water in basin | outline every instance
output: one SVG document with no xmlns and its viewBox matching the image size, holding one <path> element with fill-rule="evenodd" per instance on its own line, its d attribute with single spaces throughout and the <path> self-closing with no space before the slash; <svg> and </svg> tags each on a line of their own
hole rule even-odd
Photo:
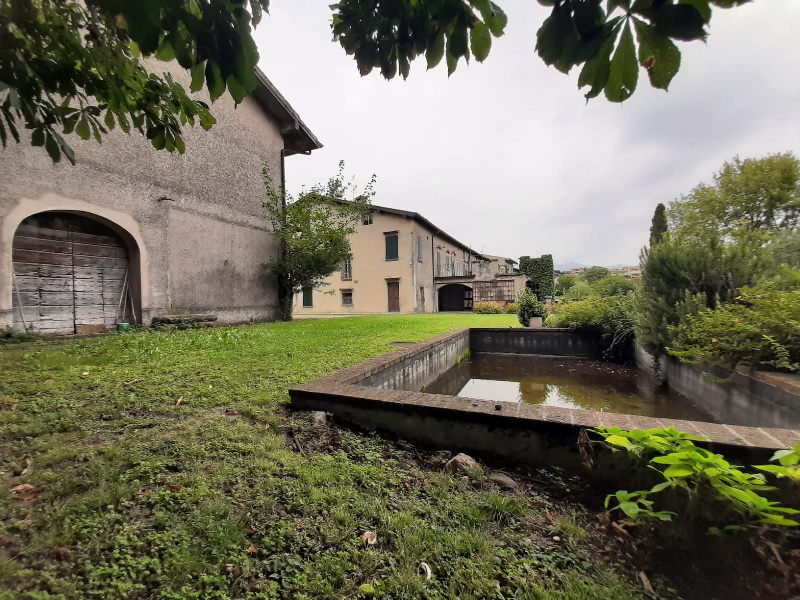
<svg viewBox="0 0 800 600">
<path fill-rule="evenodd" d="M 712 422 L 716 420 L 693 404 L 685 397 L 672 390 L 660 388 L 648 373 L 635 367 L 582 359 L 502 354 L 481 354 L 473 355 L 447 371 L 424 390 L 429 393 L 454 395 L 485 400 L 514 402 L 656 417 Z"/>
</svg>

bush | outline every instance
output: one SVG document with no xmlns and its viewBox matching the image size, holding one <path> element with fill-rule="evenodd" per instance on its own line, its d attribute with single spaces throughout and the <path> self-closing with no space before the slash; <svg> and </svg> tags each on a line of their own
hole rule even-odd
<svg viewBox="0 0 800 600">
<path fill-rule="evenodd" d="M 544 322 L 545 327 L 561 327 L 584 331 L 600 333 L 606 345 L 603 352 L 610 358 L 621 358 L 626 354 L 628 344 L 633 338 L 633 328 L 635 312 L 635 304 L 634 293 L 623 296 L 617 296 L 610 298 L 589 298 L 585 300 L 558 304 Z"/>
<path fill-rule="evenodd" d="M 593 296 L 604 297 L 623 295 L 629 293 L 634 290 L 634 286 L 633 282 L 620 275 L 611 274 L 589 285 Z"/>
<path fill-rule="evenodd" d="M 753 367 L 794 372 L 800 371 L 800 284 L 795 285 L 795 289 L 783 290 L 779 287 L 791 287 L 793 283 L 784 281 L 743 288 L 735 302 L 713 310 L 705 308 L 693 315 L 689 314 L 676 326 L 669 328 L 674 341 L 666 351 L 684 361 L 717 364 L 733 368 L 741 365 Z"/>
<path fill-rule="evenodd" d="M 503 314 L 503 306 L 496 302 L 475 302 L 473 308 L 475 313 L 482 314 Z"/>
<path fill-rule="evenodd" d="M 526 327 L 530 327 L 530 318 L 539 316 L 543 318 L 547 316 L 547 309 L 545 305 L 540 302 L 530 289 L 526 287 L 525 289 L 518 293 L 516 301 L 518 307 L 517 314 L 520 324 Z"/>
<path fill-rule="evenodd" d="M 518 313 L 519 305 L 516 303 L 510 303 L 506 306 L 505 313 L 508 314 L 516 314 Z"/>
<path fill-rule="evenodd" d="M 797 526 L 796 516 L 800 511 L 782 506 L 764 497 L 761 492 L 775 491 L 762 473 L 750 473 L 733 466 L 720 455 L 696 446 L 692 440 L 706 439 L 679 432 L 673 428 L 624 431 L 617 427 L 607 428 L 601 427 L 592 431 L 601 436 L 605 445 L 614 451 L 625 450 L 638 462 L 646 465 L 661 475 L 664 479 L 648 490 L 630 492 L 622 490 L 606 497 L 605 505 L 610 511 L 619 510 L 634 522 L 650 519 L 669 521 L 678 514 L 669 510 L 656 510 L 655 501 L 660 503 L 659 509 L 668 508 L 681 511 L 681 521 L 686 524 L 696 519 L 728 526 L 729 530 L 741 529 L 741 525 L 760 526 L 764 525 Z M 794 449 L 777 451 L 771 460 L 781 464 L 761 465 L 755 467 L 781 477 L 797 479 L 796 465 L 800 460 L 800 443 Z"/>
<path fill-rule="evenodd" d="M 569 289 L 567 289 L 562 298 L 562 302 L 570 302 L 582 300 L 589 298 L 592 294 L 592 289 L 590 285 L 584 281 L 578 281 L 572 285 Z"/>
</svg>

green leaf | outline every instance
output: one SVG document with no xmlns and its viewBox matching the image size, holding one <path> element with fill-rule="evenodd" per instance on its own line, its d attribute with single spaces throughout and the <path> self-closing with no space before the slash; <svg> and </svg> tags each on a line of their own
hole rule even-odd
<svg viewBox="0 0 800 600">
<path fill-rule="evenodd" d="M 630 97 L 636 89 L 638 78 L 638 66 L 633 37 L 629 24 L 626 22 L 622 32 L 619 44 L 610 65 L 609 77 L 605 89 L 606 98 L 613 102 L 622 102 Z"/>
<path fill-rule="evenodd" d="M 80 138 L 86 140 L 90 138 L 91 132 L 90 128 L 89 123 L 85 115 L 82 115 L 78 121 L 75 127 L 75 132 Z"/>
<path fill-rule="evenodd" d="M 612 13 L 615 9 L 619 7 L 625 10 L 630 10 L 630 0 L 608 0 L 607 5 L 607 12 L 608 14 Z"/>
<path fill-rule="evenodd" d="M 61 153 L 58 142 L 49 132 L 46 136 L 45 148 L 48 154 L 54 163 L 60 163 Z"/>
<path fill-rule="evenodd" d="M 181 137 L 176 135 L 175 140 L 175 146 L 178 151 L 180 154 L 184 154 L 185 150 L 185 144 Z"/>
<path fill-rule="evenodd" d="M 625 437 L 617 435 L 611 435 L 605 438 L 606 443 L 624 447 L 630 445 L 630 440 Z"/>
<path fill-rule="evenodd" d="M 194 65 L 191 69 L 191 80 L 190 89 L 192 92 L 196 92 L 202 89 L 205 81 L 205 64 L 201 62 Z"/>
<path fill-rule="evenodd" d="M 647 12 L 645 16 L 649 18 L 659 32 L 671 38 L 687 41 L 698 39 L 704 39 L 707 35 L 704 28 L 706 22 L 695 7 L 687 4 L 679 4 L 677 5 L 662 5 Z"/>
<path fill-rule="evenodd" d="M 36 129 L 32 132 L 31 139 L 31 145 L 33 146 L 40 147 L 44 145 L 45 141 L 45 135 L 43 129 Z"/>
<path fill-rule="evenodd" d="M 634 17 L 634 25 L 639 45 L 639 62 L 646 68 L 652 86 L 657 88 L 666 90 L 679 69 L 681 61 L 681 54 L 678 48 L 670 39 L 655 28 Z"/>
<path fill-rule="evenodd" d="M 444 56 L 445 42 L 445 36 L 444 31 L 440 31 L 434 38 L 429 45 L 426 52 L 427 68 L 430 69 L 435 68 L 440 63 L 443 56 Z"/>
<path fill-rule="evenodd" d="M 468 35 L 466 23 L 459 19 L 456 22 L 452 32 L 448 35 L 448 45 L 447 52 L 457 58 L 459 58 L 466 55 L 468 50 Z"/>
<path fill-rule="evenodd" d="M 209 60 L 206 64 L 205 74 L 209 93 L 212 100 L 213 101 L 220 97 L 225 91 L 225 82 L 222 78 L 220 68 L 218 64 Z"/>
<path fill-rule="evenodd" d="M 566 39 L 576 37 L 571 18 L 565 7 L 557 5 L 553 9 L 550 16 L 543 23 L 537 32 L 537 41 L 535 49 L 538 54 L 547 65 L 553 65 L 561 59 Z"/>
<path fill-rule="evenodd" d="M 106 113 L 104 120 L 105 125 L 108 127 L 109 131 L 114 129 L 115 125 L 115 121 L 113 113 L 109 108 Z"/>
<path fill-rule="evenodd" d="M 635 520 L 641 510 L 638 504 L 634 502 L 627 501 L 620 503 L 619 507 L 626 515 Z"/>
<path fill-rule="evenodd" d="M 170 40 L 164 39 L 156 50 L 154 54 L 156 58 L 162 61 L 170 61 L 175 59 L 176 55 Z"/>
<path fill-rule="evenodd" d="M 669 478 L 673 478 L 686 477 L 695 474 L 695 470 L 687 466 L 683 465 L 676 465 L 671 466 L 664 471 L 664 476 Z"/>
<path fill-rule="evenodd" d="M 603 44 L 594 58 L 587 61 L 582 69 L 578 79 L 578 87 L 582 88 L 586 86 L 592 86 L 585 96 L 587 100 L 596 97 L 605 87 L 608 81 L 610 70 L 610 58 L 619 29 L 615 29 L 609 37 Z"/>
<path fill-rule="evenodd" d="M 492 43 L 490 31 L 485 24 L 479 21 L 473 27 L 470 32 L 471 44 L 472 52 L 478 62 L 482 62 L 488 57 Z"/>
<path fill-rule="evenodd" d="M 712 12 L 709 4 L 709 0 L 680 0 L 679 4 L 685 4 L 693 6 L 698 12 L 707 25 L 710 21 Z"/>
<path fill-rule="evenodd" d="M 240 104 L 243 100 L 246 94 L 245 90 L 236 77 L 232 73 L 227 79 L 227 87 L 236 104 Z"/>
</svg>

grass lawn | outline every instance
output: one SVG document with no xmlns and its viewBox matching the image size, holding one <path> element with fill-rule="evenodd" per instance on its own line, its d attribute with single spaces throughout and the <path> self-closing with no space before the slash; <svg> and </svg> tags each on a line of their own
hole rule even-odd
<svg viewBox="0 0 800 600">
<path fill-rule="evenodd" d="M 515 326 L 515 315 L 453 315 L 351 317 L 187 331 L 147 331 L 96 338 L 43 342 L 7 347 L 0 355 L 0 459 L 3 473 L 0 488 L 0 598 L 280 598 L 291 599 L 368 598 L 539 599 L 624 600 L 645 597 L 640 584 L 605 556 L 620 557 L 583 508 L 530 483 L 515 492 L 441 473 L 448 452 L 435 453 L 334 425 L 314 427 L 307 414 L 289 411 L 287 387 L 392 350 L 391 341 L 418 341 L 458 326 Z M 367 546 L 361 536 L 369 530 L 377 534 L 377 544 Z M 429 564 L 432 575 L 428 581 L 418 565 Z M 559 474 L 537 474 L 560 485 Z"/>
</svg>

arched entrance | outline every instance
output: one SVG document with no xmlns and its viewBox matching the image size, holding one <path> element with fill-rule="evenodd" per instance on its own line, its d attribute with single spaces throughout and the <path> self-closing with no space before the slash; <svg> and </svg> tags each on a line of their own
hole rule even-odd
<svg viewBox="0 0 800 600">
<path fill-rule="evenodd" d="M 53 334 L 92 333 L 114 328 L 118 322 L 138 323 L 137 315 L 139 283 L 135 275 L 138 258 L 135 248 L 131 251 L 125 240 L 109 226 L 84 214 L 65 212 L 41 212 L 28 217 L 20 223 L 13 238 L 12 255 L 13 266 L 12 289 L 13 327 L 18 330 L 36 331 Z"/>
<path fill-rule="evenodd" d="M 471 287 L 463 284 L 448 284 L 438 289 L 438 308 L 439 312 L 452 311 L 472 311 L 473 307 L 473 291 Z"/>
</svg>

